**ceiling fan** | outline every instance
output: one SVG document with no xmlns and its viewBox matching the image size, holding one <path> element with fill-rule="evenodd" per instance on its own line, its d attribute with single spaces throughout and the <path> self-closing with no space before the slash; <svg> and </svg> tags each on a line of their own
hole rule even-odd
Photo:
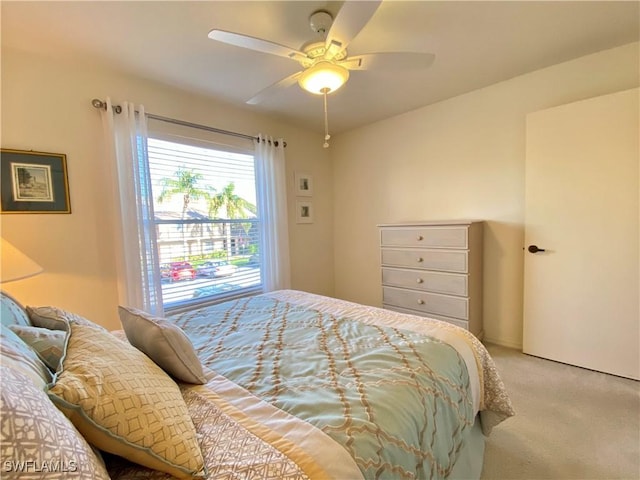
<svg viewBox="0 0 640 480">
<path fill-rule="evenodd" d="M 334 19 L 331 14 L 323 10 L 315 11 L 309 18 L 311 29 L 319 35 L 321 39 L 305 43 L 300 50 L 243 34 L 214 29 L 209 32 L 208 37 L 217 41 L 294 60 L 302 66 L 301 70 L 264 89 L 248 100 L 248 104 L 256 104 L 297 82 L 304 90 L 324 96 L 325 142 L 323 146 L 327 148 L 329 139 L 327 113 L 327 94 L 334 92 L 348 80 L 350 71 L 383 69 L 428 68 L 436 58 L 433 54 L 414 52 L 389 52 L 373 53 L 351 56 L 347 53 L 347 46 L 367 24 L 382 2 L 383 1 L 346 1 Z"/>
</svg>

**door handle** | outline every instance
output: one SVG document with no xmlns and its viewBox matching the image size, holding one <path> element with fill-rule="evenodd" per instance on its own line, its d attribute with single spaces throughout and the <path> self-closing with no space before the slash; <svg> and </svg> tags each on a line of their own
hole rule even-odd
<svg viewBox="0 0 640 480">
<path fill-rule="evenodd" d="M 545 249 L 540 248 L 536 245 L 531 245 L 528 247 L 528 251 L 531 253 L 545 252 Z"/>
</svg>

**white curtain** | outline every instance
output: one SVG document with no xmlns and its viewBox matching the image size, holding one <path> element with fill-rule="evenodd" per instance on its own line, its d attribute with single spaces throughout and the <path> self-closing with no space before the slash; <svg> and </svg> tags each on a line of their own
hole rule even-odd
<svg viewBox="0 0 640 480">
<path fill-rule="evenodd" d="M 110 98 L 106 98 L 106 109 L 103 113 L 103 122 L 106 138 L 106 143 L 109 147 L 111 181 L 114 186 L 114 194 L 117 204 L 117 211 L 120 215 L 120 224 L 115 226 L 116 233 L 115 244 L 119 299 L 120 304 L 140 309 L 156 315 L 163 315 L 161 287 L 155 279 L 160 279 L 156 238 L 147 149 L 147 121 L 143 106 L 124 102 L 120 114 L 115 113 Z"/>
<path fill-rule="evenodd" d="M 270 137 L 259 135 L 256 143 L 255 152 L 257 192 L 261 235 L 261 259 L 264 291 L 270 291 L 290 288 L 290 271 L 286 185 L 284 142 L 280 138 L 277 142 Z"/>
</svg>

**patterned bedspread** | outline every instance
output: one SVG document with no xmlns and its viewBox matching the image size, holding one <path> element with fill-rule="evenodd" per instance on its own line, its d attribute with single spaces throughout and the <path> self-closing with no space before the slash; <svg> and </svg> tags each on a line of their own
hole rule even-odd
<svg viewBox="0 0 640 480">
<path fill-rule="evenodd" d="M 514 413 L 487 351 L 471 334 L 447 324 L 297 291 L 280 291 L 212 306 L 170 317 L 189 335 L 203 364 L 210 369 L 207 385 L 182 387 L 199 434 L 211 478 L 447 478 L 479 411 L 487 435 L 493 426 Z M 163 478 L 156 473 L 118 465 L 109 472 L 120 478 Z"/>
</svg>

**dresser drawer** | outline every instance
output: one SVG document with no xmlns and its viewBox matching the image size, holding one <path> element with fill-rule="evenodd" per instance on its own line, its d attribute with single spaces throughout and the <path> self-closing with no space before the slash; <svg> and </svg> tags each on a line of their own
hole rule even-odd
<svg viewBox="0 0 640 480">
<path fill-rule="evenodd" d="M 390 305 L 383 305 L 385 309 L 402 313 L 416 315 L 447 322 L 462 328 L 469 331 L 469 321 L 463 320 L 433 314 L 428 314 L 421 312 L 405 308 L 397 307 Z"/>
<path fill-rule="evenodd" d="M 403 246 L 433 248 L 459 248 L 464 249 L 468 248 L 467 227 L 461 226 L 437 226 L 421 227 L 418 226 L 409 228 L 386 228 L 381 231 L 381 242 L 382 246 Z"/>
<path fill-rule="evenodd" d="M 454 250 L 450 251 L 438 250 L 408 249 L 403 249 L 383 248 L 381 252 L 381 260 L 383 266 L 392 266 L 413 268 L 435 270 L 460 273 L 467 273 L 468 265 L 468 258 L 467 251 L 462 250 L 458 251 Z"/>
<path fill-rule="evenodd" d="M 454 295 L 467 296 L 468 292 L 468 275 L 417 270 L 407 270 L 391 268 L 382 268 L 382 281 L 383 285 L 399 287 L 403 287 L 425 291 Z"/>
<path fill-rule="evenodd" d="M 430 313 L 464 320 L 468 320 L 468 299 L 464 298 L 446 295 L 408 290 L 385 286 L 383 289 L 383 303 L 389 305 L 414 310 L 425 313 Z"/>
</svg>

